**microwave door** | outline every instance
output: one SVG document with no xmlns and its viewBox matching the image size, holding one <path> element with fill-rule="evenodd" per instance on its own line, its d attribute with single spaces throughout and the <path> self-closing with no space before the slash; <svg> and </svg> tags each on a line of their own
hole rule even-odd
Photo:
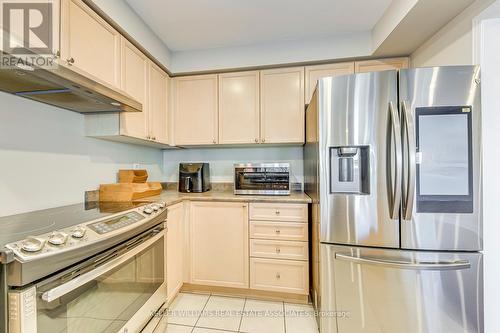
<svg viewBox="0 0 500 333">
<path fill-rule="evenodd" d="M 402 122 L 403 153 L 404 157 L 401 234 L 401 246 L 405 249 L 477 251 L 482 249 L 481 222 L 481 170 L 480 133 L 481 112 L 479 99 L 478 68 L 473 66 L 454 66 L 405 70 L 400 73 L 400 90 Z"/>
</svg>

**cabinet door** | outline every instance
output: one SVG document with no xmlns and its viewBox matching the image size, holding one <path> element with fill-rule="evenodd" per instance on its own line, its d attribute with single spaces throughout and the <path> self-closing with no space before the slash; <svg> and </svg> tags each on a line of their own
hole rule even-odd
<svg viewBox="0 0 500 333">
<path fill-rule="evenodd" d="M 174 78 L 175 99 L 174 104 L 174 122 L 175 126 L 174 135 L 176 145 L 199 145 L 216 144 L 218 141 L 218 113 L 217 75 L 202 75 L 198 76 L 193 76 Z"/>
<path fill-rule="evenodd" d="M 355 73 L 371 72 L 388 70 L 401 69 L 405 69 L 409 67 L 409 61 L 407 57 L 403 57 L 399 58 L 392 58 L 372 60 L 360 61 L 355 62 Z"/>
<path fill-rule="evenodd" d="M 306 97 L 305 102 L 309 103 L 311 99 L 318 80 L 321 78 L 325 77 L 343 75 L 354 74 L 354 62 L 345 62 L 343 63 L 339 63 L 323 65 L 311 66 L 305 66 L 305 87 Z"/>
<path fill-rule="evenodd" d="M 261 107 L 261 139 L 263 143 L 304 143 L 304 116 L 305 112 L 304 97 L 304 67 L 296 67 L 294 68 L 274 69 L 261 71 L 260 75 Z"/>
<path fill-rule="evenodd" d="M 248 231 L 248 205 L 244 203 L 212 202 L 192 202 L 190 212 L 191 243 L 190 247 L 191 257 L 191 283 L 195 284 L 230 287 L 249 288 L 249 254 Z"/>
<path fill-rule="evenodd" d="M 249 72 L 244 72 L 223 74 L 219 75 L 219 144 L 234 144 L 259 143 L 259 71 L 251 71 Z"/>
<path fill-rule="evenodd" d="M 166 256 L 167 260 L 166 264 L 167 270 L 166 274 L 167 280 L 167 302 L 173 300 L 182 286 L 183 282 L 183 241 L 184 237 L 183 232 L 184 203 L 180 203 L 168 208 L 168 220 L 167 224 L 168 226 L 167 233 Z"/>
<path fill-rule="evenodd" d="M 120 34 L 91 9 L 80 0 L 62 0 L 61 7 L 61 57 L 67 64 L 72 66 L 74 70 L 83 74 L 88 74 L 116 88 L 120 88 Z"/>
<path fill-rule="evenodd" d="M 122 36 L 121 55 L 121 89 L 141 103 L 143 106 L 143 112 L 126 112 L 120 114 L 120 134 L 143 139 L 149 139 L 149 130 L 148 126 L 149 120 L 148 100 L 149 86 L 149 69 L 148 71 L 149 62 L 148 58 L 144 54 Z"/>
<path fill-rule="evenodd" d="M 166 144 L 168 143 L 167 130 L 167 93 L 169 77 L 163 70 L 149 60 L 149 77 L 150 81 L 149 88 L 149 106 L 150 114 L 149 121 L 150 135 L 152 140 Z"/>
</svg>

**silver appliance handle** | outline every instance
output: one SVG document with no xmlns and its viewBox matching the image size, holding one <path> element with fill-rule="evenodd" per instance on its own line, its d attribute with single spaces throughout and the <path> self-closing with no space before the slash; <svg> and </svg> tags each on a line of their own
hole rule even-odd
<svg viewBox="0 0 500 333">
<path fill-rule="evenodd" d="M 131 258 L 138 254 L 162 237 L 164 237 L 164 232 L 163 230 L 143 243 L 117 258 L 105 263 L 89 272 L 79 276 L 69 281 L 43 293 L 41 297 L 45 302 L 51 302 L 90 282 L 103 275 L 126 262 Z"/>
<path fill-rule="evenodd" d="M 412 216 L 413 208 L 414 204 L 416 176 L 416 137 L 415 128 L 412 115 L 410 111 L 407 106 L 406 101 L 402 101 L 401 105 L 404 116 L 405 127 L 407 139 L 408 165 L 408 183 L 406 189 L 406 201 L 403 208 L 403 220 L 411 220 Z"/>
<path fill-rule="evenodd" d="M 446 262 L 424 262 L 418 263 L 395 261 L 386 260 L 370 258 L 357 257 L 345 254 L 337 253 L 335 255 L 335 259 L 343 261 L 347 261 L 359 264 L 364 264 L 387 267 L 388 268 L 392 268 L 408 270 L 459 270 L 468 269 L 471 267 L 470 262 L 465 260 L 461 260 Z"/>
<path fill-rule="evenodd" d="M 190 183 L 192 183 L 191 178 L 192 177 L 187 177 L 185 178 L 184 189 L 187 193 L 188 192 L 191 190 L 191 186 Z"/>
<path fill-rule="evenodd" d="M 390 215 L 391 219 L 398 219 L 402 192 L 402 152 L 401 131 L 400 118 L 398 113 L 395 109 L 392 100 L 389 104 L 389 108 L 391 120 L 392 128 L 392 132 L 394 136 L 395 146 L 395 179 L 393 191 L 392 198 L 389 203 L 390 207 Z M 392 177 L 392 175 L 388 175 L 388 183 L 389 181 L 389 177 Z"/>
</svg>

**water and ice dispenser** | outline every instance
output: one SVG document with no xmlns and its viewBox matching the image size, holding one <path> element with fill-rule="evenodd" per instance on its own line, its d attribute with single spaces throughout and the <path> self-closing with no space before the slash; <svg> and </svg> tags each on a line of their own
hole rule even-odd
<svg viewBox="0 0 500 333">
<path fill-rule="evenodd" d="M 369 194 L 370 175 L 369 166 L 369 146 L 343 146 L 341 147 L 334 147 L 330 148 L 330 193 L 357 194 Z"/>
</svg>

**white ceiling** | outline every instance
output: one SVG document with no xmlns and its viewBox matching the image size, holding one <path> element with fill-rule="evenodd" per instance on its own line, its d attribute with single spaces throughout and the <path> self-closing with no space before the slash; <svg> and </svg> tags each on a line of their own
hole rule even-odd
<svg viewBox="0 0 500 333">
<path fill-rule="evenodd" d="M 277 42 L 289 40 L 299 40 L 357 33 L 371 30 L 391 3 L 391 0 L 146 0 L 125 0 L 133 9 L 172 51 L 198 50 Z"/>
</svg>

